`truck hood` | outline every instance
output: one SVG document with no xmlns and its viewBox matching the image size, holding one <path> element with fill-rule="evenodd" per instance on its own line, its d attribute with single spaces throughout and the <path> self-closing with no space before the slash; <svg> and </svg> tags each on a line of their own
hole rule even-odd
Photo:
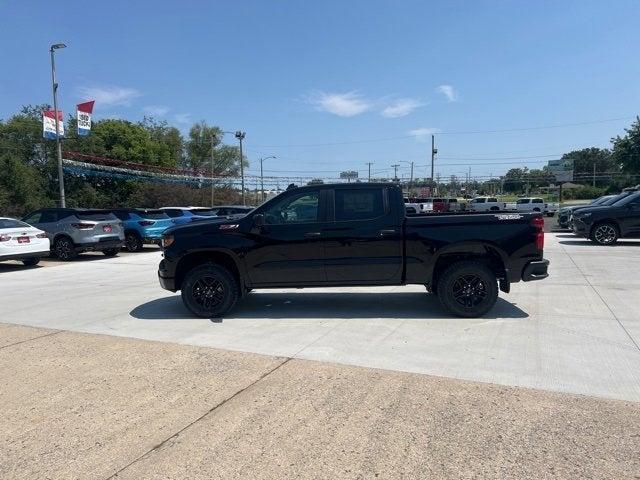
<svg viewBox="0 0 640 480">
<path fill-rule="evenodd" d="M 615 207 L 609 206 L 593 206 L 591 207 L 583 207 L 575 209 L 572 213 L 574 214 L 595 213 L 609 210 Z"/>
<path fill-rule="evenodd" d="M 177 225 L 169 228 L 163 233 L 166 235 L 179 235 L 183 233 L 188 235 L 195 234 L 206 231 L 211 231 L 212 227 L 218 227 L 223 224 L 234 224 L 238 222 L 228 218 L 223 218 L 209 217 L 209 219 L 198 220 L 193 222 L 181 225 Z"/>
</svg>

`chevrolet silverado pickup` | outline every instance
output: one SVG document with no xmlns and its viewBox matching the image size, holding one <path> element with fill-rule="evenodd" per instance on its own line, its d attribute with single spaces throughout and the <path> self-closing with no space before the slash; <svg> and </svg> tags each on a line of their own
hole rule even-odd
<svg viewBox="0 0 640 480">
<path fill-rule="evenodd" d="M 220 317 L 232 309 L 238 300 L 253 289 L 422 284 L 438 297 L 443 307 L 452 314 L 464 317 L 478 317 L 488 312 L 496 302 L 499 289 L 508 294 L 513 282 L 546 279 L 549 262 L 543 258 L 544 234 L 542 213 L 438 213 L 416 216 L 406 215 L 401 189 L 395 184 L 354 184 L 317 185 L 289 189 L 241 218 L 204 221 L 170 228 L 162 235 L 163 256 L 158 273 L 161 287 L 174 292 L 180 290 L 184 304 L 193 314 L 203 317 Z"/>
</svg>

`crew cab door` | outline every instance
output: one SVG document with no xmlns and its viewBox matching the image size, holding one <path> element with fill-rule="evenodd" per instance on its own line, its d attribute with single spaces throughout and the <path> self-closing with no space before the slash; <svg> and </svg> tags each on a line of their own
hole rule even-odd
<svg viewBox="0 0 640 480">
<path fill-rule="evenodd" d="M 251 234 L 253 243 L 245 255 L 245 263 L 252 285 L 262 285 L 295 286 L 326 282 L 322 231 L 325 224 L 323 220 L 325 213 L 323 206 L 326 190 L 316 189 L 293 190 L 261 213 L 264 219 L 264 225 L 253 227 Z"/>
<path fill-rule="evenodd" d="M 325 241 L 325 263 L 328 282 L 338 284 L 350 283 L 359 284 L 400 283 L 402 277 L 403 261 L 402 238 L 402 220 L 398 214 L 398 210 L 391 207 L 388 188 L 382 187 L 372 187 L 356 188 L 337 188 L 328 192 L 328 217 L 329 221 L 323 230 Z M 402 201 L 399 195 L 396 201 Z"/>
</svg>

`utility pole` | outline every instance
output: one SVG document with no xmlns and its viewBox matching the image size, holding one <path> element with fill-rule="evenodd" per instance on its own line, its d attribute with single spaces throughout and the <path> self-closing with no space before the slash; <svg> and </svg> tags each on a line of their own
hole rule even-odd
<svg viewBox="0 0 640 480">
<path fill-rule="evenodd" d="M 374 162 L 368 162 L 366 163 L 368 166 L 368 181 L 371 182 L 371 167 L 373 163 Z"/>
<path fill-rule="evenodd" d="M 235 136 L 239 141 L 240 168 L 241 172 L 241 197 L 242 205 L 246 205 L 245 192 L 244 176 L 243 155 L 243 140 L 245 137 L 246 133 L 241 131 L 236 131 Z"/>
<path fill-rule="evenodd" d="M 213 135 L 211 138 L 211 207 L 215 206 L 214 205 L 214 141 L 215 137 Z"/>
<path fill-rule="evenodd" d="M 434 176 L 434 170 L 435 154 L 437 153 L 437 149 L 435 147 L 435 135 L 432 134 L 432 138 L 431 159 L 431 174 L 430 179 L 433 184 Z"/>
<path fill-rule="evenodd" d="M 395 164 L 390 166 L 393 168 L 394 168 L 394 181 L 397 181 L 398 179 L 397 174 L 397 170 L 400 165 L 399 164 Z"/>
<path fill-rule="evenodd" d="M 58 84 L 56 80 L 55 65 L 54 53 L 56 49 L 66 48 L 65 44 L 52 44 L 50 48 L 51 62 L 52 83 L 53 97 L 54 111 L 56 134 L 56 144 L 57 148 L 58 170 L 59 190 L 60 200 L 60 207 L 65 208 L 66 204 L 64 182 L 61 143 L 60 134 L 58 113 L 57 96 Z"/>
<path fill-rule="evenodd" d="M 261 193 L 261 202 L 264 202 L 265 198 L 264 186 L 263 177 L 263 161 L 269 159 L 276 159 L 276 156 L 267 156 L 269 157 L 260 158 L 260 173 Z"/>
<path fill-rule="evenodd" d="M 595 189 L 596 183 L 596 164 L 594 160 L 593 169 L 593 178 L 592 185 Z"/>
</svg>

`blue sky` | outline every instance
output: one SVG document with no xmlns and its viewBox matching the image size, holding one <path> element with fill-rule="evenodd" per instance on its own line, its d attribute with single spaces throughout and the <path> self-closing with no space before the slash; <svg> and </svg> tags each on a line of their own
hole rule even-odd
<svg viewBox="0 0 640 480">
<path fill-rule="evenodd" d="M 192 121 L 205 120 L 229 130 L 244 129 L 251 173 L 257 171 L 259 156 L 277 155 L 264 165 L 272 175 L 315 175 L 334 178 L 340 170 L 353 169 L 366 176 L 368 161 L 379 176 L 392 173 L 391 164 L 400 163 L 399 175 L 408 175 L 410 162 L 415 161 L 415 177 L 428 176 L 429 132 L 437 132 L 438 159 L 436 171 L 445 176 L 456 174 L 497 175 L 514 166 L 538 167 L 557 155 L 578 147 L 607 146 L 610 138 L 632 122 L 628 119 L 546 129 L 476 134 L 451 134 L 455 132 L 497 130 L 590 122 L 640 114 L 639 1 L 344 1 L 141 1 L 84 2 L 69 0 L 53 4 L 0 0 L 2 67 L 0 75 L 0 118 L 6 118 L 24 104 L 51 102 L 48 46 L 61 41 L 69 46 L 57 55 L 62 108 L 70 113 L 79 101 L 96 98 L 95 117 L 117 117 L 137 120 L 148 112 L 185 130 Z"/>
</svg>

